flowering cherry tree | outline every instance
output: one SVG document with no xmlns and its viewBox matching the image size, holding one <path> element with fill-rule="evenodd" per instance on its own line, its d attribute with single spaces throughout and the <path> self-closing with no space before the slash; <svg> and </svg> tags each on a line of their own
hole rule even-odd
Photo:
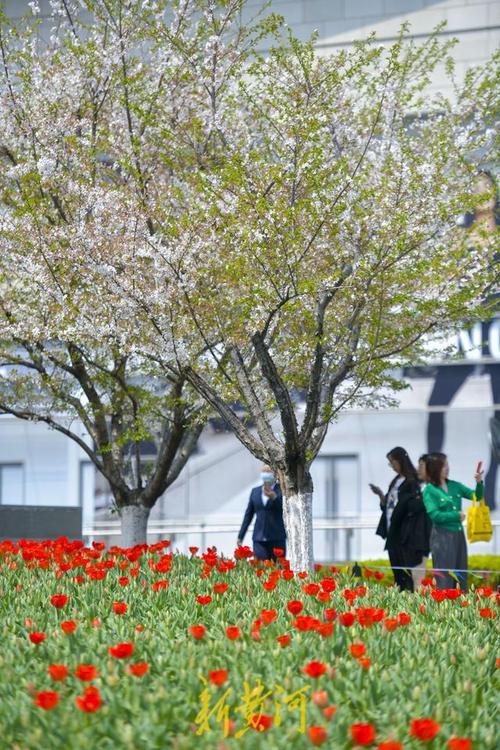
<svg viewBox="0 0 500 750">
<path fill-rule="evenodd" d="M 481 243 L 471 246 L 469 235 L 457 226 L 460 215 L 481 199 L 473 190 L 479 163 L 488 162 L 494 147 L 491 125 L 495 116 L 497 57 L 481 69 L 470 71 L 462 85 L 454 79 L 451 45 L 434 34 L 420 45 L 411 40 L 404 26 L 399 40 L 387 49 L 372 38 L 329 56 L 316 56 L 312 42 L 303 44 L 292 37 L 244 66 L 227 66 L 227 33 L 215 33 L 206 48 L 189 59 L 196 73 L 184 92 L 197 114 L 173 138 L 199 167 L 183 174 L 178 208 L 186 220 L 162 221 L 142 260 L 124 275 L 124 294 L 137 301 L 151 323 L 151 332 L 144 340 L 162 361 L 158 332 L 174 352 L 178 369 L 231 426 L 236 436 L 255 456 L 276 470 L 283 490 L 288 553 L 293 570 L 309 569 L 313 562 L 311 464 L 320 449 L 328 429 L 346 406 L 387 404 L 404 384 L 396 377 L 398 369 L 425 356 L 431 346 L 443 350 L 442 335 L 475 318 L 492 278 L 493 238 L 485 232 Z M 439 65 L 444 66 L 454 87 L 454 97 L 427 95 L 428 80 Z M 235 400 L 244 404 L 256 429 L 250 428 L 231 407 Z"/>
<path fill-rule="evenodd" d="M 157 499 L 176 478 L 195 447 L 204 423 L 205 409 L 183 375 L 140 353 L 136 309 L 109 288 L 108 277 L 117 270 L 107 261 L 120 256 L 132 262 L 145 238 L 155 234 L 147 203 L 159 190 L 153 182 L 169 184 L 168 167 L 156 168 L 158 150 L 154 145 L 164 125 L 160 111 L 175 81 L 180 82 L 181 70 L 161 47 L 162 35 L 171 40 L 170 53 L 185 25 L 181 8 L 170 26 L 164 19 L 165 2 L 149 13 L 147 3 L 131 5 L 118 1 L 106 3 L 87 3 L 84 9 L 93 14 L 90 23 L 79 2 L 51 2 L 55 23 L 49 40 L 39 41 L 36 2 L 17 27 L 2 15 L 0 36 L 1 70 L 0 117 L 1 198 L 0 219 L 0 410 L 24 419 L 43 422 L 74 440 L 107 479 L 122 520 L 123 544 L 145 543 L 147 519 Z M 154 458 L 146 461 L 141 454 L 142 442 L 154 443 Z M 154 66 L 146 67 L 147 52 L 156 56 Z M 147 142 L 144 134 L 150 125 L 152 133 Z M 141 111 L 140 122 L 133 112 Z"/>
</svg>

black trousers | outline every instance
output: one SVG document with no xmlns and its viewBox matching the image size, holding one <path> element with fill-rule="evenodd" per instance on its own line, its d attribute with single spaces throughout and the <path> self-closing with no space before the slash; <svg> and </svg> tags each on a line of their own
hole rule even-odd
<svg viewBox="0 0 500 750">
<path fill-rule="evenodd" d="M 253 548 L 256 558 L 262 560 L 277 560 L 276 556 L 273 552 L 273 548 L 279 548 L 283 550 L 285 557 L 286 555 L 286 539 L 281 539 L 279 540 L 269 540 L 265 541 L 253 540 Z"/>
<path fill-rule="evenodd" d="M 395 545 L 388 548 L 389 558 L 393 572 L 394 579 L 396 584 L 401 591 L 414 591 L 412 574 L 410 568 L 410 557 L 405 548 L 399 545 Z M 407 570 L 400 570 L 401 566 L 403 568 L 407 567 Z"/>
</svg>

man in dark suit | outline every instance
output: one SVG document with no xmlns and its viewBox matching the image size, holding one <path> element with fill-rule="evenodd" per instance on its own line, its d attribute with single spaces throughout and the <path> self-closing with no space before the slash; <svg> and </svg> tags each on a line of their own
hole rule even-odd
<svg viewBox="0 0 500 750">
<path fill-rule="evenodd" d="M 286 535 L 283 520 L 283 502 L 281 490 L 270 466 L 264 465 L 261 471 L 262 485 L 252 488 L 249 501 L 238 537 L 238 547 L 242 544 L 243 539 L 254 516 L 256 517 L 253 533 L 253 550 L 257 559 L 267 559 L 276 560 L 276 556 L 273 550 L 278 548 L 284 551 L 282 555 L 286 555 Z"/>
</svg>

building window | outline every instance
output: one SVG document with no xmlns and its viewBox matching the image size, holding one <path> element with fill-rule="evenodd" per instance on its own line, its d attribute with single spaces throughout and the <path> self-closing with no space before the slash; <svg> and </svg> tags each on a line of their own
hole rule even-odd
<svg viewBox="0 0 500 750">
<path fill-rule="evenodd" d="M 25 503 L 24 478 L 24 465 L 21 463 L 4 463 L 0 465 L 0 504 L 7 505 L 22 505 Z"/>
</svg>

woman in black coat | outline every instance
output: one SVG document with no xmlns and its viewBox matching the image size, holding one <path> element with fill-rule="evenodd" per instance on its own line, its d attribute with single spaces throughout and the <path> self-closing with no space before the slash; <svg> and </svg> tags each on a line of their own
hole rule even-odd
<svg viewBox="0 0 500 750">
<path fill-rule="evenodd" d="M 431 523 L 424 506 L 417 472 L 405 450 L 398 446 L 386 454 L 390 465 L 396 473 L 385 495 L 379 487 L 369 484 L 372 491 L 379 496 L 382 513 L 376 533 L 386 540 L 385 548 L 388 552 L 395 582 L 401 590 L 414 591 L 420 585 L 424 572 L 426 560 L 429 554 Z"/>
</svg>

